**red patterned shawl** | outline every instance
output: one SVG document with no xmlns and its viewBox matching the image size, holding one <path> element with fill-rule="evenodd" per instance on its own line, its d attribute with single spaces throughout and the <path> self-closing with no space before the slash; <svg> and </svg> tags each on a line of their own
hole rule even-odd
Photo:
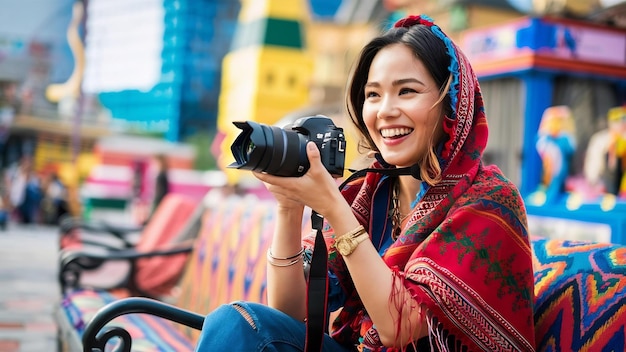
<svg viewBox="0 0 626 352">
<path fill-rule="evenodd" d="M 426 307 L 430 344 L 438 351 L 534 351 L 533 300 L 534 296 L 532 264 L 525 209 L 517 188 L 507 180 L 496 166 L 483 167 L 480 158 L 487 141 L 488 130 L 479 83 L 466 57 L 432 22 L 431 29 L 446 43 L 452 62 L 450 70 L 454 77 L 449 93 L 452 99 L 453 116 L 445 119 L 444 128 L 450 137 L 440 155 L 444 168 L 442 181 L 429 189 L 414 208 L 411 216 L 401 235 L 384 254 L 383 259 L 419 304 Z M 331 335 L 345 345 L 356 345 L 360 351 L 396 351 L 382 346 L 375 329 L 357 294 L 343 260 L 330 246 L 335 241 L 331 228 L 325 234 L 329 251 L 329 267 L 337 276 L 348 298 L 339 316 L 333 323 Z M 342 191 L 358 219 L 368 230 L 371 226 L 372 198 L 381 177 L 378 173 L 368 173 L 365 177 L 352 182 Z M 396 296 L 390 301 L 401 304 Z M 308 238 L 304 243 L 309 247 L 312 243 Z M 372 167 L 383 167 L 377 161 Z"/>
</svg>

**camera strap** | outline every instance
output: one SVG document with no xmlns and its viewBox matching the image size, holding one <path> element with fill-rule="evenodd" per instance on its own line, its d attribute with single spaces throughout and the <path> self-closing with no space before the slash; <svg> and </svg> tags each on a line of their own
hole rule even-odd
<svg viewBox="0 0 626 352">
<path fill-rule="evenodd" d="M 327 264 L 328 256 L 325 242 L 322 233 L 323 221 L 323 217 L 312 210 L 311 219 L 312 228 L 316 233 L 315 241 L 308 278 L 307 293 L 307 312 L 306 329 L 305 352 L 317 352 L 321 351 L 324 335 L 328 330 L 327 315 L 328 281 L 327 277 L 328 273 Z"/>
<path fill-rule="evenodd" d="M 323 217 L 312 209 L 311 218 L 312 228 L 316 233 L 314 246 L 307 283 L 307 316 L 306 325 L 305 352 L 317 352 L 321 351 L 324 335 L 328 330 L 327 314 L 328 284 L 328 270 L 327 266 L 328 254 L 322 232 L 323 222 Z M 339 186 L 340 191 L 350 181 L 363 176 L 369 172 L 376 172 L 392 176 L 407 175 L 419 175 L 419 167 L 405 167 L 407 168 L 389 169 L 373 169 L 367 168 L 356 171 Z"/>
</svg>

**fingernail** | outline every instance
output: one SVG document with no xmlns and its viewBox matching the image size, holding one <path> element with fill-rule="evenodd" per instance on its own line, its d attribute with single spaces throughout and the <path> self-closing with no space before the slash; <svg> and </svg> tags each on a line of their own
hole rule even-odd
<svg viewBox="0 0 626 352">
<path fill-rule="evenodd" d="M 314 142 L 310 142 L 307 144 L 307 148 L 310 150 L 315 150 L 313 149 L 317 148 Z"/>
</svg>

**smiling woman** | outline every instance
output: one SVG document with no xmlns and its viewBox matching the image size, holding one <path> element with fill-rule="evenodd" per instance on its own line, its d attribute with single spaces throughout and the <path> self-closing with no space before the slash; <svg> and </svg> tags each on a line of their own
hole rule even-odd
<svg viewBox="0 0 626 352">
<path fill-rule="evenodd" d="M 533 319 L 533 273 L 525 207 L 517 189 L 496 166 L 484 166 L 481 157 L 487 142 L 487 123 L 479 84 L 469 62 L 457 46 L 426 16 L 410 16 L 397 22 L 393 28 L 368 43 L 362 50 L 348 85 L 347 105 L 351 119 L 361 135 L 360 146 L 374 156 L 370 166 L 351 175 L 340 187 L 322 164 L 318 148 L 312 143 L 306 146 L 310 169 L 302 177 L 283 177 L 254 172 L 278 202 L 275 232 L 268 252 L 267 285 L 268 306 L 238 303 L 223 306 L 206 317 L 197 350 L 208 351 L 221 349 L 303 351 L 307 334 L 307 284 L 300 263 L 308 268 L 316 234 L 302 238 L 300 231 L 305 205 L 325 218 L 323 234 L 328 250 L 328 310 L 337 312 L 329 334 L 324 335 L 323 351 L 404 351 L 408 350 L 467 351 L 533 351 L 535 346 Z M 246 328 L 250 332 L 245 339 L 238 338 Z M 237 336 L 227 336 L 232 330 Z"/>
<path fill-rule="evenodd" d="M 394 44 L 381 49 L 372 61 L 365 90 L 365 100 L 363 106 L 363 118 L 374 143 L 378 147 L 388 163 L 401 167 L 410 166 L 419 162 L 424 159 L 428 146 L 435 136 L 442 136 L 440 94 L 438 86 L 421 61 L 413 55 L 410 48 L 401 44 Z"/>
</svg>

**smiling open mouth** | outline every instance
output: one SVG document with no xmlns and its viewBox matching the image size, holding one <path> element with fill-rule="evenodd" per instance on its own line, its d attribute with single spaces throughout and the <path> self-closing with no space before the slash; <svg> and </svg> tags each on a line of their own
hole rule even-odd
<svg viewBox="0 0 626 352">
<path fill-rule="evenodd" d="M 381 129 L 380 132 L 383 138 L 399 138 L 409 134 L 414 130 L 410 128 L 392 128 L 390 129 Z"/>
</svg>

